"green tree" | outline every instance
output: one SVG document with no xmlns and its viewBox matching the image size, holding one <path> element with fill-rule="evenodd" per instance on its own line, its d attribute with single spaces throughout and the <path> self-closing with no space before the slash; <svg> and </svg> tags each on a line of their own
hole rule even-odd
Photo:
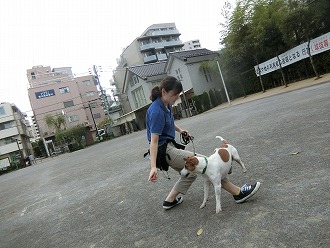
<svg viewBox="0 0 330 248">
<path fill-rule="evenodd" d="M 62 126 L 65 127 L 66 125 L 65 117 L 62 115 L 57 115 L 53 116 L 49 114 L 45 115 L 44 119 L 46 123 L 46 125 L 50 128 L 55 130 L 55 132 L 57 132 L 61 130 Z"/>
<path fill-rule="evenodd" d="M 61 130 L 61 131 L 55 133 L 55 139 L 57 143 L 61 145 L 74 144 L 77 146 L 75 147 L 81 148 L 84 146 L 83 143 L 84 139 L 85 141 L 86 131 L 86 127 L 82 124 L 78 125 L 77 125 L 65 130 Z"/>
<path fill-rule="evenodd" d="M 111 125 L 109 126 L 113 125 L 113 120 L 108 116 L 106 116 L 102 121 L 97 124 L 98 129 L 99 128 L 103 128 L 104 126 Z"/>
<path fill-rule="evenodd" d="M 310 59 L 310 64 L 305 60 L 283 68 L 277 72 L 266 74 L 259 78 L 260 84 L 256 83 L 258 79 L 257 78 L 254 70 L 254 66 L 278 55 L 295 46 L 330 31 L 330 5 L 328 0 L 238 0 L 233 11 L 231 7 L 226 1 L 221 13 L 225 18 L 225 22 L 221 24 L 221 39 L 220 44 L 224 47 L 220 52 L 221 64 L 221 68 L 232 96 L 239 96 L 241 91 L 251 94 L 260 90 L 265 91 L 267 87 L 275 87 L 281 81 L 287 84 L 287 76 L 297 75 L 300 80 L 300 71 L 305 67 L 306 74 L 313 70 L 317 75 L 316 66 L 323 68 L 323 71 L 329 71 L 329 52 L 325 52 Z M 304 63 L 304 67 L 300 65 Z"/>
</svg>

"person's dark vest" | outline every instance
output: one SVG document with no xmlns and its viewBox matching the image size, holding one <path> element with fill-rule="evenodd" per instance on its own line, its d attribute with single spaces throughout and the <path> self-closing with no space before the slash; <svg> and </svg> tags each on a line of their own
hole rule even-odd
<svg viewBox="0 0 330 248">
<path fill-rule="evenodd" d="M 168 171 L 168 168 L 169 166 L 166 160 L 166 158 L 169 160 L 171 160 L 170 156 L 166 152 L 168 143 L 172 142 L 171 143 L 178 149 L 180 149 L 184 150 L 186 146 L 176 143 L 175 140 L 167 140 L 165 143 L 159 146 L 158 145 L 158 149 L 156 161 L 156 167 L 160 169 L 161 170 Z M 144 154 L 144 158 L 145 157 L 148 155 L 150 155 L 150 148 L 147 153 Z"/>
</svg>

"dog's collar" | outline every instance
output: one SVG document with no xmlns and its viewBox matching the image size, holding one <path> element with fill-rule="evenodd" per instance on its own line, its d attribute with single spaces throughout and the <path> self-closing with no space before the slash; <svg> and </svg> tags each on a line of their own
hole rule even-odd
<svg viewBox="0 0 330 248">
<path fill-rule="evenodd" d="M 204 157 L 206 164 L 205 168 L 203 169 L 202 173 L 203 175 L 206 171 L 208 163 L 208 161 L 206 157 Z"/>
</svg>

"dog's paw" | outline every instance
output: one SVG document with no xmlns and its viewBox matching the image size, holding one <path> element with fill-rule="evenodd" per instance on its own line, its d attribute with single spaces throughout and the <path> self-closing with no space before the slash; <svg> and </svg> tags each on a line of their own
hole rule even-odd
<svg viewBox="0 0 330 248">
<path fill-rule="evenodd" d="M 217 210 L 216 209 L 216 214 L 217 214 L 221 211 L 223 210 L 221 209 Z"/>
</svg>

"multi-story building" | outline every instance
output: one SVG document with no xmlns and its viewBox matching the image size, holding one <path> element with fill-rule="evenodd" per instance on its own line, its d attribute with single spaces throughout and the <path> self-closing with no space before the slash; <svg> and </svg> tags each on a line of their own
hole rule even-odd
<svg viewBox="0 0 330 248">
<path fill-rule="evenodd" d="M 21 112 L 14 104 L 6 103 L 1 103 L 0 106 L 0 169 L 5 168 L 9 166 L 11 162 L 16 161 L 23 161 L 32 151 L 31 144 L 29 138 L 29 133 L 27 127 L 28 123 L 26 114 Z"/>
<path fill-rule="evenodd" d="M 177 29 L 175 23 L 162 23 L 160 24 L 154 24 L 150 26 L 138 37 L 126 48 L 120 56 L 120 58 L 118 61 L 118 65 L 123 67 L 143 64 L 154 63 L 160 61 L 167 60 L 168 54 L 170 52 L 179 51 L 184 46 L 180 38 L 181 33 Z"/>
<path fill-rule="evenodd" d="M 181 34 L 176 28 L 175 23 L 164 23 L 162 24 L 154 24 L 149 27 L 124 50 L 117 62 L 117 67 L 113 74 L 113 80 L 110 85 L 115 86 L 114 96 L 120 101 L 121 110 L 122 115 L 114 120 L 116 126 L 120 127 L 122 133 L 145 128 L 145 113 L 148 106 L 151 102 L 149 99 L 151 89 L 156 85 L 160 85 L 161 79 L 168 75 L 176 76 L 182 82 L 184 89 L 183 96 L 183 100 L 177 103 L 175 110 L 176 117 L 178 118 L 191 116 L 190 106 L 194 105 L 192 98 L 194 95 L 203 94 L 203 92 L 218 90 L 219 86 L 217 82 L 212 78 L 208 69 L 201 66 L 204 62 L 215 59 L 219 54 L 206 49 L 202 49 L 199 40 L 193 40 L 186 42 L 186 51 L 183 50 L 184 45 L 179 38 Z"/>
<path fill-rule="evenodd" d="M 117 61 L 117 67 L 114 72 L 112 85 L 116 87 L 114 95 L 118 98 L 121 104 L 123 113 L 131 112 L 130 104 L 126 95 L 120 93 L 123 86 L 125 79 L 126 67 L 134 66 L 159 62 L 166 61 L 170 52 L 180 51 L 183 46 L 183 44 L 180 38 L 181 33 L 177 29 L 175 23 L 163 23 L 159 24 L 154 24 L 150 26 L 128 46 L 124 50 Z"/>
<path fill-rule="evenodd" d="M 40 136 L 44 138 L 48 138 L 54 135 L 55 130 L 46 125 L 45 116 L 48 115 L 54 116 L 61 115 L 65 116 L 66 124 L 66 128 L 69 128 L 79 124 L 84 124 L 91 127 L 91 131 L 96 130 L 96 125 L 104 119 L 105 115 L 101 105 L 98 91 L 96 86 L 97 82 L 94 76 L 90 75 L 79 77 L 74 77 L 70 67 L 54 68 L 52 69 L 48 66 L 35 66 L 27 70 L 27 76 L 29 83 L 28 94 L 33 113 L 32 119 L 36 127 L 38 128 Z"/>
<path fill-rule="evenodd" d="M 201 66 L 206 62 L 217 59 L 219 54 L 216 52 L 205 49 L 196 49 L 192 50 L 169 53 L 169 57 L 167 61 L 160 62 L 135 66 L 127 67 L 124 82 L 121 93 L 125 95 L 131 107 L 131 111 L 127 112 L 115 121 L 115 125 L 120 126 L 121 130 L 125 124 L 125 130 L 131 131 L 134 130 L 146 128 L 145 117 L 147 109 L 152 102 L 149 98 L 152 88 L 160 85 L 162 79 L 167 76 L 173 76 L 180 80 L 183 87 L 183 91 L 179 100 L 174 104 L 173 113 L 175 118 L 188 117 L 194 114 L 191 109 L 195 109 L 195 104 L 193 100 L 193 96 L 202 95 L 205 91 L 208 95 L 211 92 L 218 95 L 222 93 L 222 86 L 216 77 L 212 76 L 208 68 Z"/>
<path fill-rule="evenodd" d="M 31 117 L 30 132 L 31 135 L 30 140 L 32 142 L 34 142 L 40 139 L 41 138 L 40 135 L 38 127 L 38 125 L 35 120 L 35 117 L 33 116 Z"/>
<path fill-rule="evenodd" d="M 182 51 L 186 51 L 190 50 L 199 49 L 201 48 L 201 45 L 199 39 L 194 39 L 196 40 L 192 40 L 184 42 L 184 46 L 182 47 Z"/>
</svg>

